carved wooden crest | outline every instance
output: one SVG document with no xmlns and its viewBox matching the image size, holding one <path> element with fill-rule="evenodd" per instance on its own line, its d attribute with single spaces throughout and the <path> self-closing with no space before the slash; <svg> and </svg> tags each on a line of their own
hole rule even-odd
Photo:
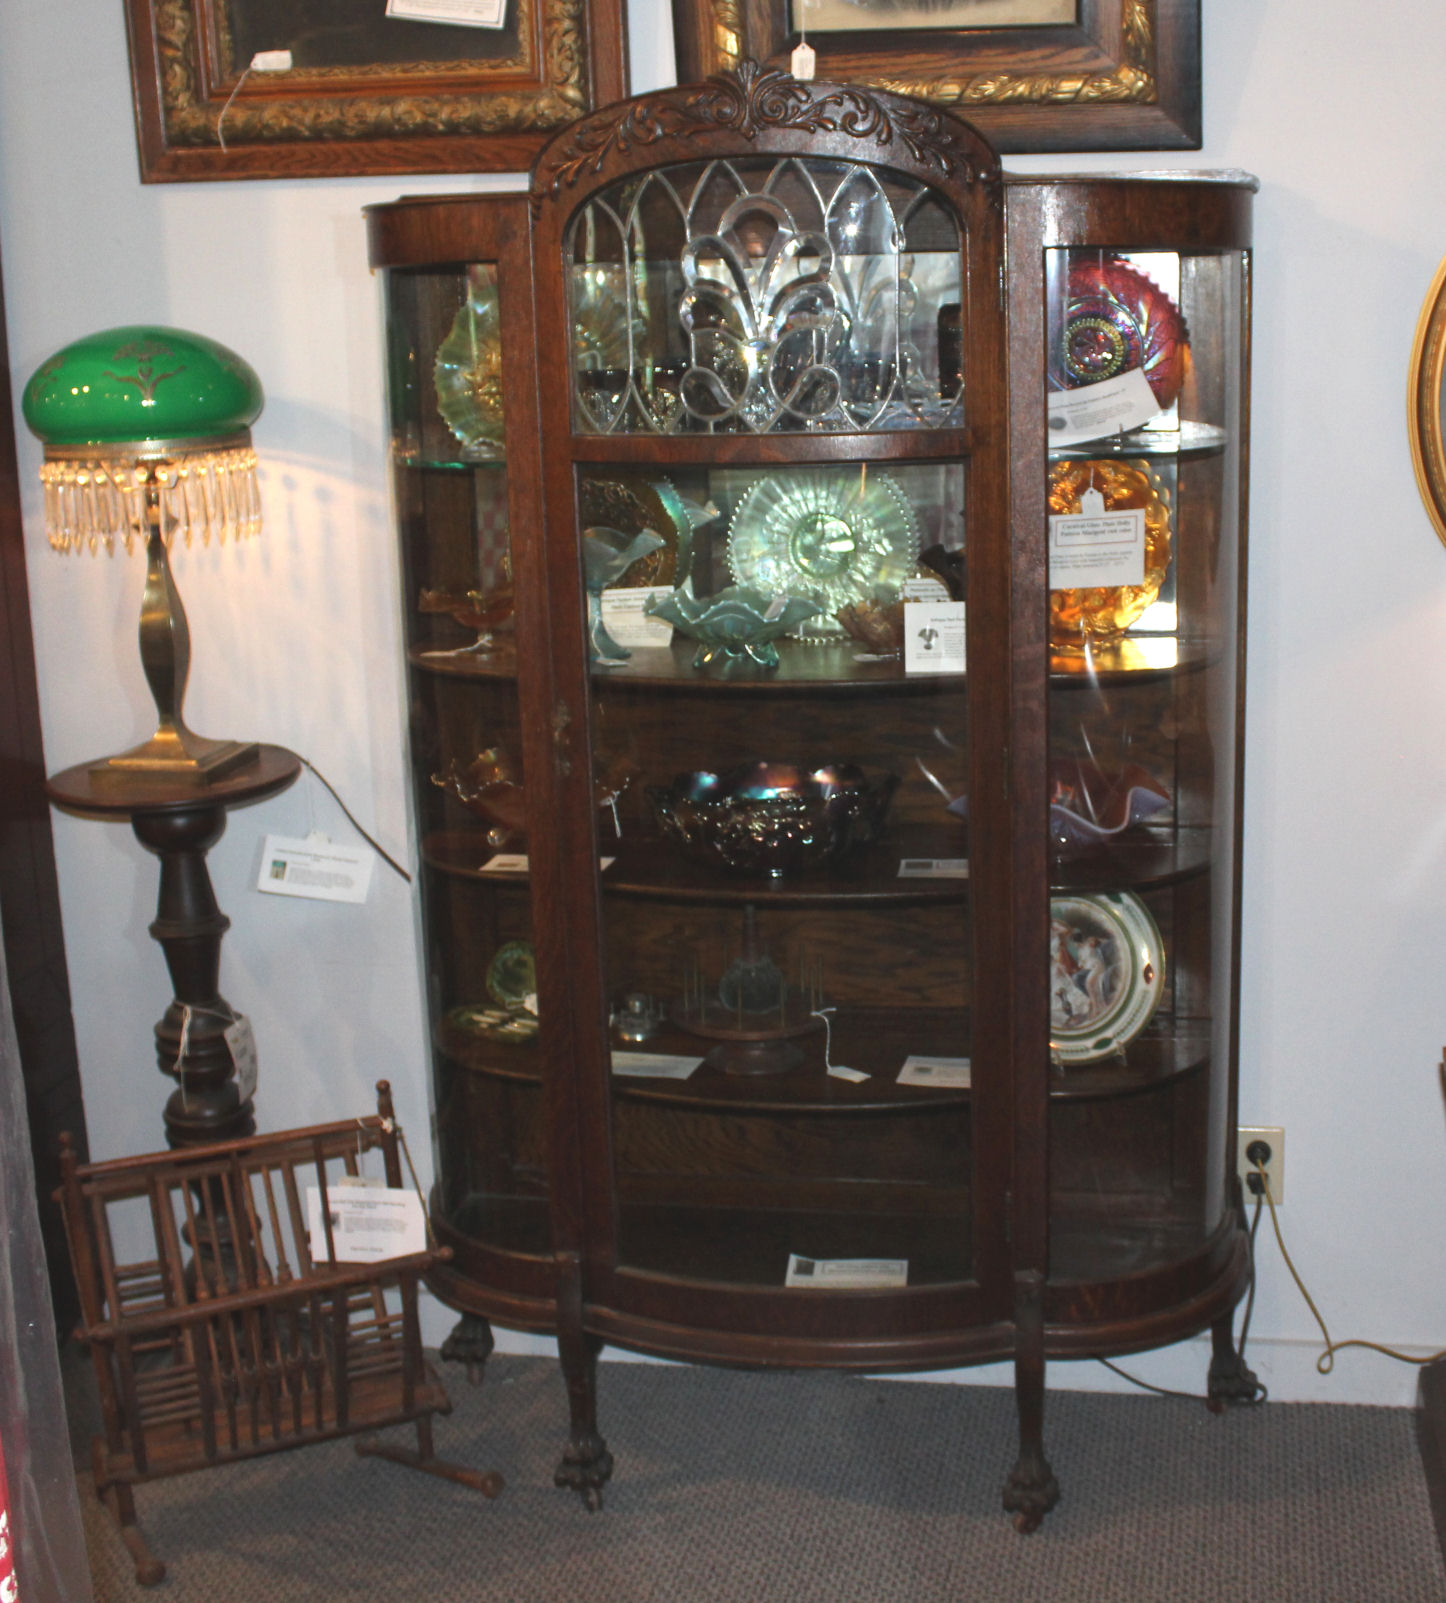
<svg viewBox="0 0 1446 1603">
<path fill-rule="evenodd" d="M 715 75 L 699 85 L 638 98 L 583 120 L 543 152 L 537 172 L 533 198 L 575 184 L 581 176 L 600 173 L 609 156 L 656 144 L 666 139 L 699 137 L 726 129 L 752 140 L 772 132 L 837 133 L 875 145 L 882 153 L 897 144 L 918 164 L 973 183 L 983 175 L 980 159 L 986 146 L 965 140 L 966 130 L 952 118 L 930 106 L 854 86 L 806 83 L 785 72 L 745 59 L 736 70 Z"/>
</svg>

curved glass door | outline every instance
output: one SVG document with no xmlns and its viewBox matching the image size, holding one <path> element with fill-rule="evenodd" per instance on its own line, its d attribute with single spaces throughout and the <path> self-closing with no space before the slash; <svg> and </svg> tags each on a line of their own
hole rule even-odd
<svg viewBox="0 0 1446 1603">
<path fill-rule="evenodd" d="M 1240 664 L 1238 593 L 1244 255 L 1090 249 L 1046 252 L 1048 363 L 1049 670 L 1051 1119 L 1050 1124 L 1051 1278 L 1087 1282 L 1156 1270 L 1203 1251 L 1226 1217 L 1224 1137 L 1232 1050 Z"/>
<path fill-rule="evenodd" d="M 387 275 L 390 396 L 408 670 L 413 804 L 420 849 L 427 996 L 433 1051 L 438 1187 L 433 1203 L 438 1224 L 470 1242 L 539 1255 L 549 1251 L 545 1137 L 538 1053 L 521 727 L 518 706 L 497 268 L 490 262 L 437 269 L 391 269 Z"/>
</svg>

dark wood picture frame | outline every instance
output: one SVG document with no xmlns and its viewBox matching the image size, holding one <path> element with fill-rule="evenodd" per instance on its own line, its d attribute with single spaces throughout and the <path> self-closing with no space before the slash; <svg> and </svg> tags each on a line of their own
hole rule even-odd
<svg viewBox="0 0 1446 1603">
<path fill-rule="evenodd" d="M 1060 26 L 919 30 L 888 29 L 888 10 L 878 11 L 883 27 L 877 32 L 809 32 L 820 78 L 871 86 L 932 101 L 971 121 L 1004 153 L 1101 150 L 1194 149 L 1201 145 L 1200 0 L 1077 0 L 1076 23 Z M 785 69 L 799 37 L 791 22 L 794 0 L 673 0 L 678 76 L 685 82 L 734 67 L 745 57 Z"/>
<path fill-rule="evenodd" d="M 539 147 L 558 129 L 627 93 L 625 0 L 508 0 L 504 33 L 389 20 L 379 0 L 372 19 L 340 29 L 308 25 L 328 10 L 328 0 L 268 7 L 258 0 L 125 0 L 143 182 L 471 171 L 525 171 Z M 279 73 L 244 70 L 257 48 L 292 48 L 295 66 Z M 396 42 L 430 37 L 448 47 L 410 60 Z M 284 22 L 262 38 L 254 22 L 272 13 Z M 457 54 L 458 34 L 477 44 L 475 56 Z M 342 46 L 317 49 L 328 34 Z"/>
</svg>

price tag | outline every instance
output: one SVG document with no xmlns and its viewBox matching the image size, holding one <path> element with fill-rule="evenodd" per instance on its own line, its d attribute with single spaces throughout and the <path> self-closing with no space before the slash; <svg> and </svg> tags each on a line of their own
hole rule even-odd
<svg viewBox="0 0 1446 1603">
<path fill-rule="evenodd" d="M 904 1085 L 918 1085 L 968 1089 L 971 1085 L 971 1060 L 967 1057 L 943 1057 L 912 1054 L 907 1057 L 897 1077 L 897 1083 Z"/>
<path fill-rule="evenodd" d="M 625 587 L 605 589 L 600 598 L 603 624 L 618 644 L 628 648 L 668 647 L 672 641 L 673 626 L 665 620 L 647 614 L 644 609 L 648 599 L 665 597 L 674 593 L 671 586 Z"/>
<path fill-rule="evenodd" d="M 904 665 L 906 673 L 963 673 L 966 665 L 966 633 L 965 602 L 944 601 L 940 602 L 906 602 L 904 606 Z"/>
<path fill-rule="evenodd" d="M 333 844 L 323 834 L 313 833 L 303 840 L 267 835 L 264 840 L 257 890 L 265 893 L 335 902 L 363 903 L 366 899 L 376 856 L 369 849 Z"/>
<path fill-rule="evenodd" d="M 238 1015 L 222 1033 L 230 1052 L 240 1101 L 244 1103 L 254 1097 L 257 1088 L 258 1064 L 254 1035 L 249 1019 L 243 1015 Z"/>
<path fill-rule="evenodd" d="M 784 1283 L 786 1287 L 813 1287 L 831 1289 L 866 1289 L 908 1286 L 908 1260 L 855 1259 L 821 1260 L 790 1254 Z"/>
<path fill-rule="evenodd" d="M 312 1258 L 317 1262 L 372 1262 L 426 1252 L 426 1228 L 421 1202 L 414 1190 L 328 1185 L 328 1197 L 335 1261 L 328 1257 L 320 1187 L 307 1187 L 308 1220 Z"/>
<path fill-rule="evenodd" d="M 1141 508 L 1104 512 L 1102 496 L 1096 509 L 1074 514 L 1056 514 L 1049 517 L 1049 582 L 1051 590 L 1138 585 L 1144 584 L 1145 558 L 1145 511 Z"/>
<path fill-rule="evenodd" d="M 387 0 L 385 15 L 390 18 L 484 28 L 499 29 L 505 25 L 506 0 Z"/>
<path fill-rule="evenodd" d="M 1075 389 L 1054 391 L 1047 396 L 1048 446 L 1055 447 L 1071 445 L 1138 428 L 1161 410 L 1142 369 L 1136 368 L 1123 374 Z"/>
</svg>

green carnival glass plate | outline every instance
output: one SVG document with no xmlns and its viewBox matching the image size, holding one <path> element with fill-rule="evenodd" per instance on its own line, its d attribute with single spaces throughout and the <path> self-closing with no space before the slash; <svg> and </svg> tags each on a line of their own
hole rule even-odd
<svg viewBox="0 0 1446 1603">
<path fill-rule="evenodd" d="M 798 626 L 800 638 L 838 638 L 844 631 L 833 615 L 841 608 L 864 600 L 896 600 L 902 583 L 915 573 L 920 543 L 919 526 L 910 502 L 893 478 L 860 467 L 804 470 L 759 480 L 742 497 L 731 521 L 728 552 L 731 570 L 737 582 L 768 594 L 802 597 L 818 603 L 819 614 Z"/>
</svg>

